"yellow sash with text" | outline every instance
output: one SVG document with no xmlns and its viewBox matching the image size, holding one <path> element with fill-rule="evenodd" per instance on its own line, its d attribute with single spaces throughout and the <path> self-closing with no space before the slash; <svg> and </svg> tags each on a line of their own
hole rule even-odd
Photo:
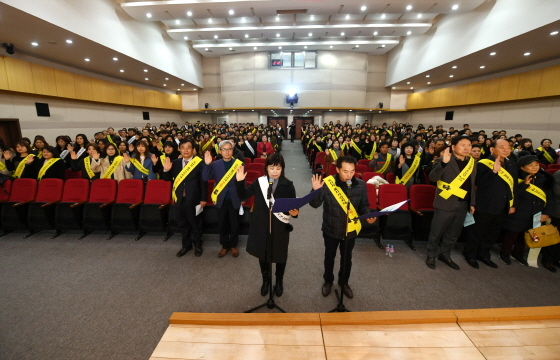
<svg viewBox="0 0 560 360">
<path fill-rule="evenodd" d="M 243 163 L 243 162 L 237 159 L 236 159 L 232 166 L 225 174 L 215 187 L 211 195 L 211 198 L 215 205 L 217 202 L 218 196 L 223 190 L 227 185 L 232 178 L 236 175 L 237 170 Z"/>
<path fill-rule="evenodd" d="M 462 199 L 464 199 L 468 192 L 460 188 L 463 184 L 469 177 L 472 173 L 475 165 L 475 160 L 471 157 L 468 163 L 465 167 L 455 178 L 451 183 L 447 183 L 441 180 L 438 181 L 437 184 L 438 189 L 442 190 L 439 195 L 443 198 L 447 200 L 452 194 Z"/>
<path fill-rule="evenodd" d="M 38 177 L 37 179 L 40 180 L 42 179 L 48 169 L 56 162 L 62 159 L 58 158 L 51 158 L 45 162 L 39 172 Z"/>
<path fill-rule="evenodd" d="M 329 149 L 331 156 L 333 160 L 333 161 L 337 161 L 338 157 L 336 153 L 333 149 Z"/>
<path fill-rule="evenodd" d="M 373 142 L 373 145 L 371 153 L 368 155 L 366 155 L 366 159 L 371 160 L 373 160 L 373 158 L 375 154 L 377 147 L 377 143 L 375 142 Z"/>
<path fill-rule="evenodd" d="M 121 156 L 116 156 L 110 166 L 101 178 L 104 179 L 110 179 L 113 174 L 123 159 L 123 157 Z"/>
<path fill-rule="evenodd" d="M 351 145 L 354 149 L 355 150 L 361 155 L 362 153 L 362 151 L 358 146 L 352 139 L 351 141 Z"/>
<path fill-rule="evenodd" d="M 84 158 L 84 168 L 86 171 L 90 179 L 92 179 L 95 175 L 95 174 L 91 168 L 91 160 L 90 156 L 88 156 Z"/>
<path fill-rule="evenodd" d="M 510 201 L 510 207 L 514 206 L 513 205 L 514 187 L 514 182 L 513 178 L 509 172 L 502 167 L 501 167 L 497 175 L 509 185 L 512 196 L 512 198 Z M 481 163 L 485 165 L 491 169 L 493 169 L 494 164 L 495 162 L 489 159 L 483 159 L 478 161 Z"/>
<path fill-rule="evenodd" d="M 402 178 L 400 180 L 397 176 L 396 183 L 397 184 L 403 184 L 403 185 L 407 184 L 410 179 L 414 174 L 418 168 L 421 160 L 421 154 L 422 153 L 418 152 L 415 157 L 413 162 L 411 166 L 407 171 Z"/>
<path fill-rule="evenodd" d="M 538 187 L 532 184 L 529 184 L 529 186 L 526 190 L 526 191 L 539 198 L 546 204 L 547 202 L 546 198 L 546 194 Z M 525 180 L 519 179 L 518 182 L 521 183 Z"/>
<path fill-rule="evenodd" d="M 115 142 L 113 140 L 112 136 L 108 134 L 106 137 L 107 140 L 112 144 L 116 146 Z"/>
<path fill-rule="evenodd" d="M 16 178 L 20 178 L 23 172 L 25 167 L 27 164 L 27 160 L 31 157 L 35 156 L 34 154 L 30 154 L 21 160 L 21 161 L 13 174 L 13 177 Z"/>
<path fill-rule="evenodd" d="M 334 197 L 345 213 L 348 213 L 347 208 L 348 202 L 349 202 L 348 198 L 344 192 L 336 183 L 334 176 L 329 176 L 324 179 L 325 186 L 326 185 L 331 193 Z M 355 221 L 351 220 L 348 224 L 348 233 L 355 231 L 357 235 L 361 230 L 361 223 L 359 220 Z M 348 218 L 351 219 L 357 218 L 359 215 L 354 207 L 350 201 L 350 206 L 349 211 Z"/>
<path fill-rule="evenodd" d="M 554 164 L 554 158 L 553 160 L 552 156 L 548 153 L 549 152 L 541 147 L 535 149 L 543 152 L 542 153 L 546 160 L 552 164 L 553 162 Z"/>
<path fill-rule="evenodd" d="M 172 196 L 173 199 L 176 203 L 177 199 L 176 190 L 183 181 L 202 160 L 200 157 L 193 157 L 182 170 L 175 179 L 173 183 L 173 187 Z"/>
<path fill-rule="evenodd" d="M 386 161 L 382 168 L 377 171 L 382 174 L 383 174 L 387 169 L 392 160 L 392 155 L 389 153 L 387 153 L 387 156 Z"/>
<path fill-rule="evenodd" d="M 136 169 L 145 175 L 149 175 L 149 170 L 142 165 L 136 158 L 131 158 L 130 160 L 133 165 L 134 165 Z"/>
<path fill-rule="evenodd" d="M 215 138 L 215 137 L 214 135 L 211 139 L 204 144 L 201 151 L 204 152 L 207 148 L 213 141 Z"/>
</svg>

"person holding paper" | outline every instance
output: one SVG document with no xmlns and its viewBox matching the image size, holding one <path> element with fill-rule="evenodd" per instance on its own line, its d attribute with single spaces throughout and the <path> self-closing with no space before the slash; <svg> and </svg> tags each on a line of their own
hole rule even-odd
<svg viewBox="0 0 560 360">
<path fill-rule="evenodd" d="M 291 217 L 297 217 L 299 213 L 298 209 L 291 210 L 287 213 L 273 213 L 272 220 L 272 259 L 268 253 L 267 240 L 269 229 L 269 212 L 268 191 L 272 182 L 271 194 L 273 204 L 275 199 L 284 198 L 296 198 L 294 183 L 285 177 L 285 163 L 283 157 L 278 153 L 274 153 L 267 158 L 265 164 L 267 175 L 260 177 L 246 188 L 244 180 L 246 176 L 243 165 L 237 169 L 236 180 L 237 193 L 241 199 L 247 199 L 254 195 L 255 198 L 246 250 L 250 254 L 258 258 L 263 280 L 261 291 L 261 296 L 267 296 L 269 287 L 269 260 L 276 264 L 276 282 L 274 289 L 276 296 L 281 296 L 283 292 L 283 279 L 285 271 L 288 253 L 289 235 L 293 228 L 289 222 Z"/>
<path fill-rule="evenodd" d="M 461 268 L 451 259 L 451 252 L 461 233 L 467 212 L 475 214 L 475 197 L 476 161 L 469 156 L 471 149 L 471 140 L 467 137 L 457 137 L 452 138 L 451 148 L 446 148 L 435 162 L 429 176 L 431 182 L 437 183 L 436 196 L 434 200 L 434 214 L 428 239 L 426 265 L 433 270 L 436 266 L 435 257 L 457 271 Z"/>
<path fill-rule="evenodd" d="M 540 168 L 539 160 L 537 156 L 533 155 L 526 151 L 522 151 L 518 153 L 519 158 L 517 163 L 520 168 L 519 175 L 519 183 L 516 184 L 518 197 L 516 211 L 508 216 L 503 226 L 505 232 L 503 235 L 500 256 L 501 261 L 507 265 L 511 264 L 510 256 L 514 258 L 520 265 L 528 266 L 527 262 L 524 258 L 525 244 L 524 237 L 524 232 L 530 229 L 541 226 L 541 222 L 547 221 L 554 212 L 554 197 L 552 192 L 554 184 L 554 180 L 552 176 Z"/>
<path fill-rule="evenodd" d="M 323 182 L 320 175 L 313 175 L 312 180 L 312 190 L 323 189 L 309 204 L 316 209 L 323 204 L 323 216 L 322 229 L 325 247 L 324 264 L 324 283 L 322 287 L 322 295 L 326 297 L 330 294 L 334 279 L 334 262 L 338 248 L 340 245 L 341 263 L 338 278 L 338 283 L 345 296 L 353 299 L 353 293 L 348 283 L 352 265 L 352 250 L 355 244 L 355 240 L 361 229 L 361 221 L 351 221 L 347 223 L 347 210 L 348 194 L 350 194 L 350 219 L 369 213 L 369 207 L 365 182 L 354 177 L 357 160 L 351 156 L 342 156 L 337 159 L 336 166 L 337 174 L 326 177 Z M 378 218 L 368 218 L 366 223 L 373 224 Z M 343 275 L 343 260 L 346 256 L 346 267 Z M 348 243 L 344 244 L 345 235 Z"/>
<path fill-rule="evenodd" d="M 177 257 L 182 257 L 193 248 L 194 242 L 195 256 L 199 257 L 203 254 L 202 243 L 202 220 L 200 216 L 196 216 L 196 206 L 199 205 L 203 208 L 206 204 L 208 186 L 207 182 L 202 179 L 203 160 L 197 156 L 199 146 L 191 138 L 180 141 L 179 150 L 183 157 L 172 161 L 170 157 L 166 157 L 163 164 L 162 180 L 173 182 L 172 195 L 177 216 L 177 222 L 182 234 L 182 249 L 177 253 Z"/>
</svg>

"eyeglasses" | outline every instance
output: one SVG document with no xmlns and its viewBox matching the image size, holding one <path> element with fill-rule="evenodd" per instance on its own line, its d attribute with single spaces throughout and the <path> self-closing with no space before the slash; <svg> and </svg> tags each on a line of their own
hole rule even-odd
<svg viewBox="0 0 560 360">
<path fill-rule="evenodd" d="M 224 151 L 228 151 L 228 152 L 233 150 L 233 148 L 223 148 L 219 150 Z"/>
</svg>

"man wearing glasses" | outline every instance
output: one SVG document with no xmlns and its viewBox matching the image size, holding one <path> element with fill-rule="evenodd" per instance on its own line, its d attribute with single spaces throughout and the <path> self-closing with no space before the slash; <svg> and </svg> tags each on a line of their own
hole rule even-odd
<svg viewBox="0 0 560 360">
<path fill-rule="evenodd" d="M 243 162 L 233 157 L 234 145 L 230 140 L 224 140 L 219 143 L 219 149 L 222 159 L 212 162 L 212 156 L 210 152 L 206 151 L 204 156 L 205 164 L 202 175 L 204 181 L 215 179 L 215 186 L 212 192 L 212 200 L 218 209 L 218 213 L 220 236 L 220 243 L 223 247 L 217 256 L 221 259 L 231 249 L 233 257 L 239 257 L 238 244 L 238 235 L 239 229 L 238 222 L 239 210 L 241 203 L 236 190 L 236 176 L 237 168 L 243 164 Z"/>
</svg>

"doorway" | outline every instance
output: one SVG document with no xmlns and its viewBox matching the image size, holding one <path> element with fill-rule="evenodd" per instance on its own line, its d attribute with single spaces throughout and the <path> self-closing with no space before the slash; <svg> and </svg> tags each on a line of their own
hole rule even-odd
<svg viewBox="0 0 560 360">
<path fill-rule="evenodd" d="M 301 139 L 302 127 L 305 125 L 310 124 L 314 124 L 314 118 L 313 116 L 310 116 L 306 117 L 295 117 L 293 118 L 296 126 L 296 139 Z"/>
<path fill-rule="evenodd" d="M 0 136 L 5 142 L 8 147 L 15 149 L 17 141 L 19 141 L 22 137 L 21 130 L 19 122 L 19 119 L 9 119 L 3 118 L 5 119 L 0 119 Z M 6 148 L 2 150 L 7 150 Z"/>
<path fill-rule="evenodd" d="M 279 123 L 284 131 L 284 139 L 286 139 L 288 135 L 287 128 L 287 117 L 273 117 L 269 116 L 268 118 L 267 116 L 267 124 L 270 126 L 277 126 Z"/>
</svg>

